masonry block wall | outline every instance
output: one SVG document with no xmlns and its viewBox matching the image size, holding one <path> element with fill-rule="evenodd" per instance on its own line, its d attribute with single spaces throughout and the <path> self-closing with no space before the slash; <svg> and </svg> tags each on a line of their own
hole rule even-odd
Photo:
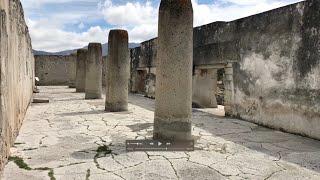
<svg viewBox="0 0 320 180">
<path fill-rule="evenodd" d="M 320 140 L 320 9 L 320 0 L 309 0 L 231 22 L 217 22 L 194 28 L 194 88 L 193 99 L 201 102 L 204 96 L 210 97 L 214 88 L 207 85 L 212 83 L 214 78 L 207 72 L 213 72 L 217 69 L 225 69 L 224 81 L 225 87 L 225 98 L 226 114 L 274 128 L 315 138 Z M 132 70 L 132 91 L 140 91 L 144 88 L 144 93 L 148 95 L 147 87 L 151 88 L 148 82 L 148 74 L 152 74 L 151 69 L 155 72 L 156 64 L 156 38 L 143 43 L 137 48 L 131 50 Z M 206 85 L 200 88 L 198 84 Z"/>
<path fill-rule="evenodd" d="M 73 84 L 75 83 L 76 71 L 76 64 L 77 56 L 73 54 L 73 55 L 66 56 L 46 55 L 36 55 L 35 58 L 35 75 L 41 80 L 38 82 L 36 82 L 36 85 L 42 86 L 57 85 L 64 85 L 68 86 Z"/>
<path fill-rule="evenodd" d="M 28 107 L 31 102 L 34 84 L 34 60 L 29 32 L 25 22 L 23 9 L 19 0 L 0 0 L 0 171 L 1 171 L 8 158 L 10 148 L 13 144 L 18 133 Z"/>
<path fill-rule="evenodd" d="M 77 56 L 74 54 L 65 56 L 53 55 L 35 55 L 35 77 L 39 77 L 40 81 L 35 83 L 37 84 L 35 85 L 44 86 L 71 86 L 75 84 L 76 74 L 76 68 Z M 105 81 L 106 61 L 106 60 L 107 56 L 103 57 L 103 74 L 102 83 L 104 87 L 106 83 Z"/>
</svg>

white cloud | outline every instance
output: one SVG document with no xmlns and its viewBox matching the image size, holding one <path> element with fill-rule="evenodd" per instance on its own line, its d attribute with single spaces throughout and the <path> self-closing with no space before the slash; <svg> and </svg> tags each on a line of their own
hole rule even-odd
<svg viewBox="0 0 320 180">
<path fill-rule="evenodd" d="M 110 0 L 106 0 L 100 7 L 101 11 L 104 16 L 104 18 L 108 24 L 113 25 L 118 28 L 122 28 L 128 30 L 130 42 L 140 42 L 151 38 L 156 36 L 157 32 L 157 24 L 158 16 L 157 18 L 158 7 L 153 7 L 151 2 L 147 1 L 145 3 L 137 2 L 127 2 L 124 4 L 116 5 Z"/>
<path fill-rule="evenodd" d="M 127 2 L 126 4 L 120 5 L 114 5 L 111 0 L 106 0 L 104 4 L 101 9 L 104 16 L 106 20 L 109 24 L 116 25 L 123 25 L 128 26 L 142 24 L 155 24 L 157 21 L 157 8 L 153 7 L 151 3 L 147 1 L 145 4 L 143 4 L 139 2 Z"/>
<path fill-rule="evenodd" d="M 76 28 L 83 29 L 85 24 L 88 25 L 86 21 L 88 17 L 93 18 L 103 18 L 108 26 L 114 28 L 119 28 L 128 30 L 129 34 L 130 42 L 139 42 L 147 40 L 157 36 L 158 7 L 151 0 L 137 1 L 97 0 L 82 0 L 82 2 L 96 2 L 97 6 L 96 10 L 80 11 L 71 10 L 57 13 L 45 18 L 28 20 L 30 30 L 34 48 L 39 50 L 56 51 L 77 48 L 84 46 L 91 42 L 95 41 L 103 43 L 107 42 L 107 38 L 109 29 L 104 29 L 99 26 L 92 27 L 85 32 L 79 33 L 68 30 L 64 30 L 66 25 L 74 24 Z M 192 0 L 194 11 L 194 26 L 198 26 L 216 21 L 229 21 L 255 14 L 283 6 L 292 3 L 298 2 L 301 0 L 217 0 L 210 4 L 200 4 L 198 0 Z M 35 7 L 40 7 L 47 3 L 54 3 L 59 4 L 63 3 L 78 2 L 74 0 L 22 0 L 30 10 Z"/>
<path fill-rule="evenodd" d="M 42 21 L 33 21 L 28 18 L 28 24 L 29 24 L 31 39 L 32 37 L 33 48 L 39 50 L 45 50 L 51 52 L 63 51 L 64 50 L 80 48 L 86 46 L 90 42 L 98 42 L 103 43 L 107 42 L 107 36 L 109 32 L 109 29 L 103 29 L 99 26 L 92 27 L 87 31 L 82 33 L 78 33 L 65 31 L 57 27 L 51 27 Z"/>
<path fill-rule="evenodd" d="M 129 30 L 130 41 L 140 42 L 157 36 L 158 7 L 153 7 L 151 3 L 147 0 L 144 4 L 140 2 L 129 2 L 119 5 L 114 5 L 113 0 L 106 0 L 101 8 L 106 22 L 113 25 L 121 26 Z M 221 0 L 215 3 L 209 4 L 199 4 L 199 0 L 192 0 L 194 11 L 194 26 L 198 26 L 210 23 L 216 21 L 229 21 L 277 8 L 292 3 L 300 1 L 298 0 Z M 226 5 L 226 3 L 231 3 L 230 5 Z"/>
</svg>

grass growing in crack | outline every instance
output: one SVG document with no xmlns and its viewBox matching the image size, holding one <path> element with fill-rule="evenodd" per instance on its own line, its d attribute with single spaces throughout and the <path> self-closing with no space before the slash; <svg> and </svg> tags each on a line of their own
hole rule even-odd
<svg viewBox="0 0 320 180">
<path fill-rule="evenodd" d="M 44 167 L 39 167 L 41 168 L 36 168 L 32 170 L 48 171 L 49 171 L 48 174 L 48 175 L 50 179 L 51 180 L 56 180 L 56 178 L 54 176 L 54 170 L 52 168 Z"/>
<path fill-rule="evenodd" d="M 90 169 L 87 169 L 86 180 L 90 180 L 89 179 L 91 173 Z"/>
<path fill-rule="evenodd" d="M 28 164 L 26 164 L 22 158 L 17 156 L 10 156 L 8 160 L 11 161 L 13 161 L 19 168 L 24 169 L 29 171 L 32 170 L 49 171 L 48 174 L 48 175 L 50 178 L 50 180 L 56 180 L 56 178 L 54 176 L 54 170 L 52 168 L 44 167 L 35 168 L 33 169 L 28 166 Z"/>
<path fill-rule="evenodd" d="M 33 169 L 29 167 L 28 164 L 26 164 L 22 158 L 15 156 L 10 156 L 8 160 L 11 161 L 13 161 L 19 168 L 27 170 L 31 170 Z"/>
<path fill-rule="evenodd" d="M 65 165 L 59 165 L 58 168 L 60 168 L 68 166 L 76 165 L 80 164 L 84 164 L 86 162 L 78 162 L 76 163 L 72 163 Z"/>
<path fill-rule="evenodd" d="M 26 148 L 28 149 L 23 149 L 23 151 L 28 151 L 37 150 L 39 148 Z"/>
<path fill-rule="evenodd" d="M 106 157 L 107 154 L 112 154 L 112 150 L 106 145 L 102 145 L 104 146 L 99 146 L 96 151 L 97 152 L 95 156 L 94 157 L 94 162 L 96 165 L 98 169 L 105 170 L 104 168 L 100 167 L 100 166 L 97 160 L 98 160 L 98 158 L 102 157 Z"/>
<path fill-rule="evenodd" d="M 52 170 L 52 168 L 45 167 L 42 167 L 38 168 L 33 169 L 35 170 L 43 171 Z"/>
<path fill-rule="evenodd" d="M 26 143 L 14 143 L 14 145 L 19 145 L 24 144 Z"/>
<path fill-rule="evenodd" d="M 56 178 L 54 176 L 54 170 L 52 169 L 51 168 L 49 172 L 48 173 L 49 178 L 50 176 L 50 180 L 56 180 Z"/>
<path fill-rule="evenodd" d="M 96 149 L 97 155 L 98 156 L 102 156 L 100 155 L 106 156 L 107 154 L 111 154 L 112 152 L 112 151 L 108 146 L 104 145 L 105 146 L 99 146 L 97 150 Z"/>
</svg>

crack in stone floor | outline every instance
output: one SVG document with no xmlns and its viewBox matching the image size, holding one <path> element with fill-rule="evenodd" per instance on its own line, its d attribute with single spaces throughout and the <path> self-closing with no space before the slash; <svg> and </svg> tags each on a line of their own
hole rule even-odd
<svg viewBox="0 0 320 180">
<path fill-rule="evenodd" d="M 84 95 L 66 87 L 40 87 L 41 93 L 35 96 L 50 98 L 50 104 L 32 104 L 28 111 L 19 135 L 14 146 L 11 150 L 11 156 L 16 158 L 16 161 L 9 161 L 5 168 L 2 180 L 15 180 L 28 179 L 33 180 L 52 179 L 88 179 L 92 180 L 145 179 L 248 179 L 320 179 L 320 141 L 277 131 L 261 127 L 255 124 L 239 120 L 214 116 L 209 109 L 203 110 L 193 109 L 193 135 L 196 140 L 196 151 L 192 152 L 126 152 L 124 142 L 128 139 L 152 139 L 154 100 L 137 95 L 130 95 L 129 112 L 121 113 L 110 113 L 104 112 L 104 100 L 84 100 Z M 27 168 L 21 168 L 24 164 Z"/>
</svg>

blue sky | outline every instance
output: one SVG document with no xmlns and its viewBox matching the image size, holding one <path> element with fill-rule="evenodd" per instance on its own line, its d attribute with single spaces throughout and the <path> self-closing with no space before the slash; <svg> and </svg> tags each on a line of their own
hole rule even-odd
<svg viewBox="0 0 320 180">
<path fill-rule="evenodd" d="M 117 28 L 127 29 L 129 33 L 130 42 L 140 42 L 157 36 L 157 16 L 160 0 L 21 0 L 24 8 L 27 23 L 29 27 L 34 49 L 52 52 L 83 47 L 90 42 L 99 42 L 103 43 L 107 42 L 108 33 L 110 29 Z M 251 15 L 300 1 L 302 0 L 192 0 L 194 9 L 194 26 L 198 26 L 216 21 L 228 21 Z"/>
</svg>

